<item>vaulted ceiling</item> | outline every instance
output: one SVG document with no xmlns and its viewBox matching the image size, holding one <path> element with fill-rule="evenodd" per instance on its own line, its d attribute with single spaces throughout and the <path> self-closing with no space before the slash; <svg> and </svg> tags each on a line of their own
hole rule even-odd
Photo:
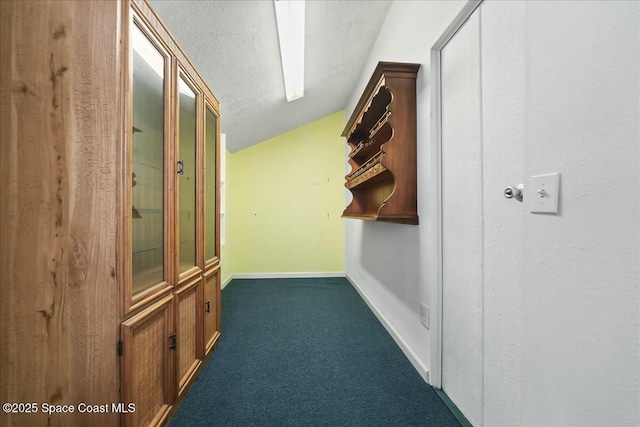
<svg viewBox="0 0 640 427">
<path fill-rule="evenodd" d="M 305 69 L 305 94 L 303 98 L 290 102 L 286 101 L 281 66 L 274 6 L 273 1 L 181 1 L 149 0 L 153 7 L 220 101 L 222 110 L 222 130 L 227 136 L 227 148 L 234 152 L 342 109 L 353 91 L 392 2 L 388 1 L 345 1 L 311 0 L 306 2 Z"/>
</svg>

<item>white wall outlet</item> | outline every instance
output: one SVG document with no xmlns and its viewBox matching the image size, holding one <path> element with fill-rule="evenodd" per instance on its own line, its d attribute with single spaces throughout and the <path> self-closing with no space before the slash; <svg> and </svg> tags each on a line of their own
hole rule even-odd
<svg viewBox="0 0 640 427">
<path fill-rule="evenodd" d="M 558 213 L 559 187 L 560 173 L 553 173 L 551 174 L 532 176 L 529 187 L 526 190 L 525 199 L 527 199 L 531 213 Z"/>
<path fill-rule="evenodd" d="M 422 303 L 420 305 L 420 314 L 421 322 L 426 329 L 429 329 L 429 322 L 430 312 L 429 307 Z"/>
</svg>

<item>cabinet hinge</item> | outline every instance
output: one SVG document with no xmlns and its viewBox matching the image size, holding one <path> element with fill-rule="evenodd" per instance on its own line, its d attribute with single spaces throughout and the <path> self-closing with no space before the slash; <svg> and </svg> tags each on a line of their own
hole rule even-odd
<svg viewBox="0 0 640 427">
<path fill-rule="evenodd" d="M 177 337 L 175 333 L 169 336 L 169 343 L 170 341 L 169 348 L 171 349 L 175 349 L 177 344 Z"/>
<path fill-rule="evenodd" d="M 123 354 L 123 341 L 119 340 L 117 343 L 117 354 L 118 356 L 122 356 Z"/>
</svg>

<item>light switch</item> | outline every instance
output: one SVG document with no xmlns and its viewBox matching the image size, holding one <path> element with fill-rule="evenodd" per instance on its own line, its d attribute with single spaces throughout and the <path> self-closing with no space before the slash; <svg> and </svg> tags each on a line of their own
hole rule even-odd
<svg viewBox="0 0 640 427">
<path fill-rule="evenodd" d="M 525 197 L 529 204 L 529 209 L 531 213 L 558 213 L 559 185 L 560 173 L 553 173 L 551 174 L 539 175 L 531 177 L 530 185 L 528 186 Z"/>
</svg>

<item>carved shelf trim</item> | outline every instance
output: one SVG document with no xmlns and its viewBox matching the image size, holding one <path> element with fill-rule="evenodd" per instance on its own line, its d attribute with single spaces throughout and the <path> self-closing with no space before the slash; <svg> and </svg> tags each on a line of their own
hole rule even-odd
<svg viewBox="0 0 640 427">
<path fill-rule="evenodd" d="M 385 154 L 380 151 L 375 155 L 368 160 L 362 165 L 358 168 L 346 176 L 346 181 L 351 181 L 365 172 L 371 168 L 375 165 L 380 163 L 382 158 Z"/>
</svg>

